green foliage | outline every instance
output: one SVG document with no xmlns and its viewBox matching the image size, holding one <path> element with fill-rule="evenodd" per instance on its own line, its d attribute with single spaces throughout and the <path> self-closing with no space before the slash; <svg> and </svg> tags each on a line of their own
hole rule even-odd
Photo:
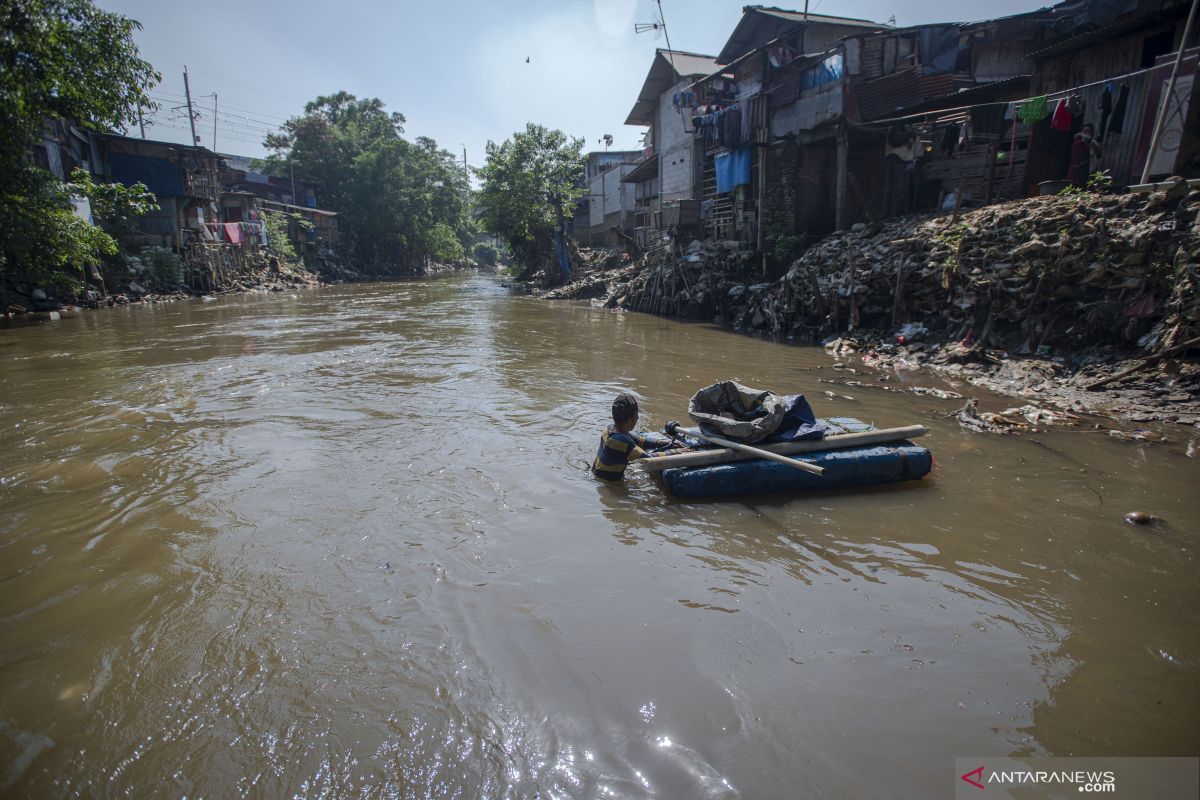
<svg viewBox="0 0 1200 800">
<path fill-rule="evenodd" d="M 489 242 L 479 242 L 474 245 L 473 252 L 474 259 L 480 264 L 488 266 L 493 266 L 497 263 L 499 254 L 496 248 Z"/>
<path fill-rule="evenodd" d="M 570 138 L 561 131 L 529 123 L 524 131 L 516 133 L 502 144 L 488 143 L 486 162 L 476 173 L 484 183 L 478 199 L 484 229 L 499 236 L 518 260 L 531 265 L 548 260 L 552 252 L 558 205 L 568 219 L 578 200 L 587 190 L 581 187 L 584 178 L 583 139 Z"/>
<path fill-rule="evenodd" d="M 452 228 L 444 223 L 436 223 L 429 233 L 429 254 L 437 263 L 450 264 L 460 262 L 465 258 L 465 249 Z"/>
<path fill-rule="evenodd" d="M 81 284 L 83 265 L 95 262 L 100 255 L 114 255 L 118 252 L 115 240 L 101 229 L 76 216 L 70 206 L 59 198 L 38 196 L 26 197 L 5 197 L 4 219 L 8 228 L 4 233 L 5 271 L 16 279 L 39 283 L 58 291 L 76 291 Z"/>
<path fill-rule="evenodd" d="M 1088 189 L 1093 192 L 1102 193 L 1108 192 L 1111 189 L 1113 181 L 1109 170 L 1105 169 L 1100 171 L 1093 172 L 1089 177 L 1088 184 Z"/>
<path fill-rule="evenodd" d="M 93 129 L 120 128 L 135 121 L 138 104 L 154 108 L 146 92 L 159 78 L 149 63 L 141 59 L 131 36 L 139 23 L 99 9 L 87 0 L 3 0 L 0 4 L 0 141 L 0 272 L 16 279 L 40 282 L 60 291 L 75 286 L 83 264 L 115 251 L 116 244 L 109 235 L 72 214 L 69 189 L 48 172 L 33 165 L 32 151 L 47 120 L 65 116 Z"/>
<path fill-rule="evenodd" d="M 267 235 L 268 251 L 286 263 L 295 265 L 299 260 L 297 253 L 288 235 L 288 218 L 299 216 L 282 212 L 268 211 L 263 210 L 262 215 Z"/>
<path fill-rule="evenodd" d="M 426 258 L 457 252 L 447 243 L 446 230 L 459 244 L 470 239 L 474 231 L 468 215 L 468 176 L 450 152 L 438 148 L 437 142 L 422 136 L 411 142 L 402 138 L 404 116 L 386 112 L 380 99 L 359 99 L 343 91 L 308 102 L 304 115 L 288 121 L 278 133 L 268 136 L 265 145 L 272 152 L 264 167 L 277 175 L 290 173 L 314 185 L 323 206 L 339 212 L 344 241 L 349 242 L 351 261 L 365 271 L 391 273 L 410 270 Z"/>
<path fill-rule="evenodd" d="M 144 271 L 139 277 L 151 289 L 161 292 L 167 292 L 175 290 L 184 280 L 184 264 L 181 258 L 170 249 L 161 247 L 148 246 L 142 248 L 139 255 Z"/>
<path fill-rule="evenodd" d="M 791 264 L 804 245 L 807 238 L 803 235 L 776 233 L 767 235 L 767 242 L 770 247 L 771 256 L 778 264 L 786 266 Z"/>
<path fill-rule="evenodd" d="M 71 174 L 68 188 L 74 195 L 88 197 L 94 219 L 112 234 L 122 233 L 133 218 L 143 216 L 159 208 L 155 195 L 141 182 L 128 187 L 118 183 L 95 183 L 91 178 L 90 174 L 77 167 Z"/>
<path fill-rule="evenodd" d="M 1108 169 L 1094 172 L 1089 176 L 1086 188 L 1072 184 L 1059 191 L 1056 196 L 1065 197 L 1080 196 L 1086 193 L 1106 193 L 1111 189 L 1113 180 Z"/>
</svg>

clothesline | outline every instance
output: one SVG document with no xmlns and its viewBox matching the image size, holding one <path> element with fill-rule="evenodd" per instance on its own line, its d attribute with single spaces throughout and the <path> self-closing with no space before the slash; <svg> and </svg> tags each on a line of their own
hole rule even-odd
<svg viewBox="0 0 1200 800">
<path fill-rule="evenodd" d="M 1154 67 L 1143 68 L 1118 76 L 1114 76 L 1058 91 L 1020 99 L 1021 100 L 995 101 L 961 106 L 945 109 L 937 109 L 901 116 L 860 123 L 864 126 L 891 124 L 910 120 L 927 118 L 934 115 L 944 115 L 993 106 L 1006 106 L 1023 103 L 1044 96 L 1048 101 L 1068 96 L 1076 92 L 1099 85 L 1121 81 L 1158 69 L 1163 69 L 1164 64 Z"/>
</svg>

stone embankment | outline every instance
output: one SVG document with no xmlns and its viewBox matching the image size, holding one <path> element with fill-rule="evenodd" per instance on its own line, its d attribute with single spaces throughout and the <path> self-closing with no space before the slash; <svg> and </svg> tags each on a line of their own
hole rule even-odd
<svg viewBox="0 0 1200 800">
<path fill-rule="evenodd" d="M 964 424 L 981 418 L 980 430 L 1014 430 L 1039 424 L 1076 422 L 1077 415 L 1104 415 L 1130 423 L 1161 421 L 1193 426 L 1200 424 L 1200 365 L 1185 358 L 1200 335 L 1200 193 L 1178 179 L 1166 190 L 1148 194 L 1081 194 L 1027 199 L 952 215 L 907 217 L 876 224 L 861 224 L 813 243 L 779 278 L 764 277 L 757 257 L 732 242 L 694 242 L 630 263 L 620 253 L 586 252 L 574 283 L 543 293 L 544 297 L 587 299 L 605 307 L 716 321 L 739 329 L 799 343 L 824 343 L 850 384 L 900 390 L 886 380 L 887 372 L 932 368 L 952 380 L 1022 399 L 1027 407 L 988 421 L 968 403 L 959 415 Z"/>
</svg>

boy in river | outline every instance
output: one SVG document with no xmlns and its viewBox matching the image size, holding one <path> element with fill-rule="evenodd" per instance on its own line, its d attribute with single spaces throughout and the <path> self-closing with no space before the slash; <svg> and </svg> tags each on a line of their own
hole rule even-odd
<svg viewBox="0 0 1200 800">
<path fill-rule="evenodd" d="M 598 452 L 591 469 L 596 477 L 606 481 L 620 481 L 629 462 L 646 457 L 646 451 L 666 447 L 672 444 L 672 440 L 665 435 L 653 433 L 632 433 L 639 419 L 639 411 L 636 399 L 628 394 L 620 394 L 612 404 L 613 425 L 609 426 L 602 435 Z"/>
</svg>

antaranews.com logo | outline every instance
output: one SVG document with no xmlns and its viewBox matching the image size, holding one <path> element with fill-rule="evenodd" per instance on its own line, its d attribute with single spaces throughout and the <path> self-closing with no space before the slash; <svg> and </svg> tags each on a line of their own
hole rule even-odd
<svg viewBox="0 0 1200 800">
<path fill-rule="evenodd" d="M 1200 758 L 983 758 L 956 758 L 955 763 L 955 798 L 983 800 L 1016 796 L 1023 798 L 1056 798 L 1097 795 L 1134 798 L 1154 797 L 1160 800 L 1200 798 Z"/>
<path fill-rule="evenodd" d="M 1071 771 L 1053 771 L 1024 769 L 1010 770 L 988 770 L 982 765 L 962 775 L 963 780 L 979 789 L 985 789 L 987 783 L 1008 786 L 1046 785 L 1075 786 L 1079 792 L 1105 792 L 1116 793 L 1116 775 L 1111 769 L 1101 772 L 1077 770 Z"/>
</svg>

